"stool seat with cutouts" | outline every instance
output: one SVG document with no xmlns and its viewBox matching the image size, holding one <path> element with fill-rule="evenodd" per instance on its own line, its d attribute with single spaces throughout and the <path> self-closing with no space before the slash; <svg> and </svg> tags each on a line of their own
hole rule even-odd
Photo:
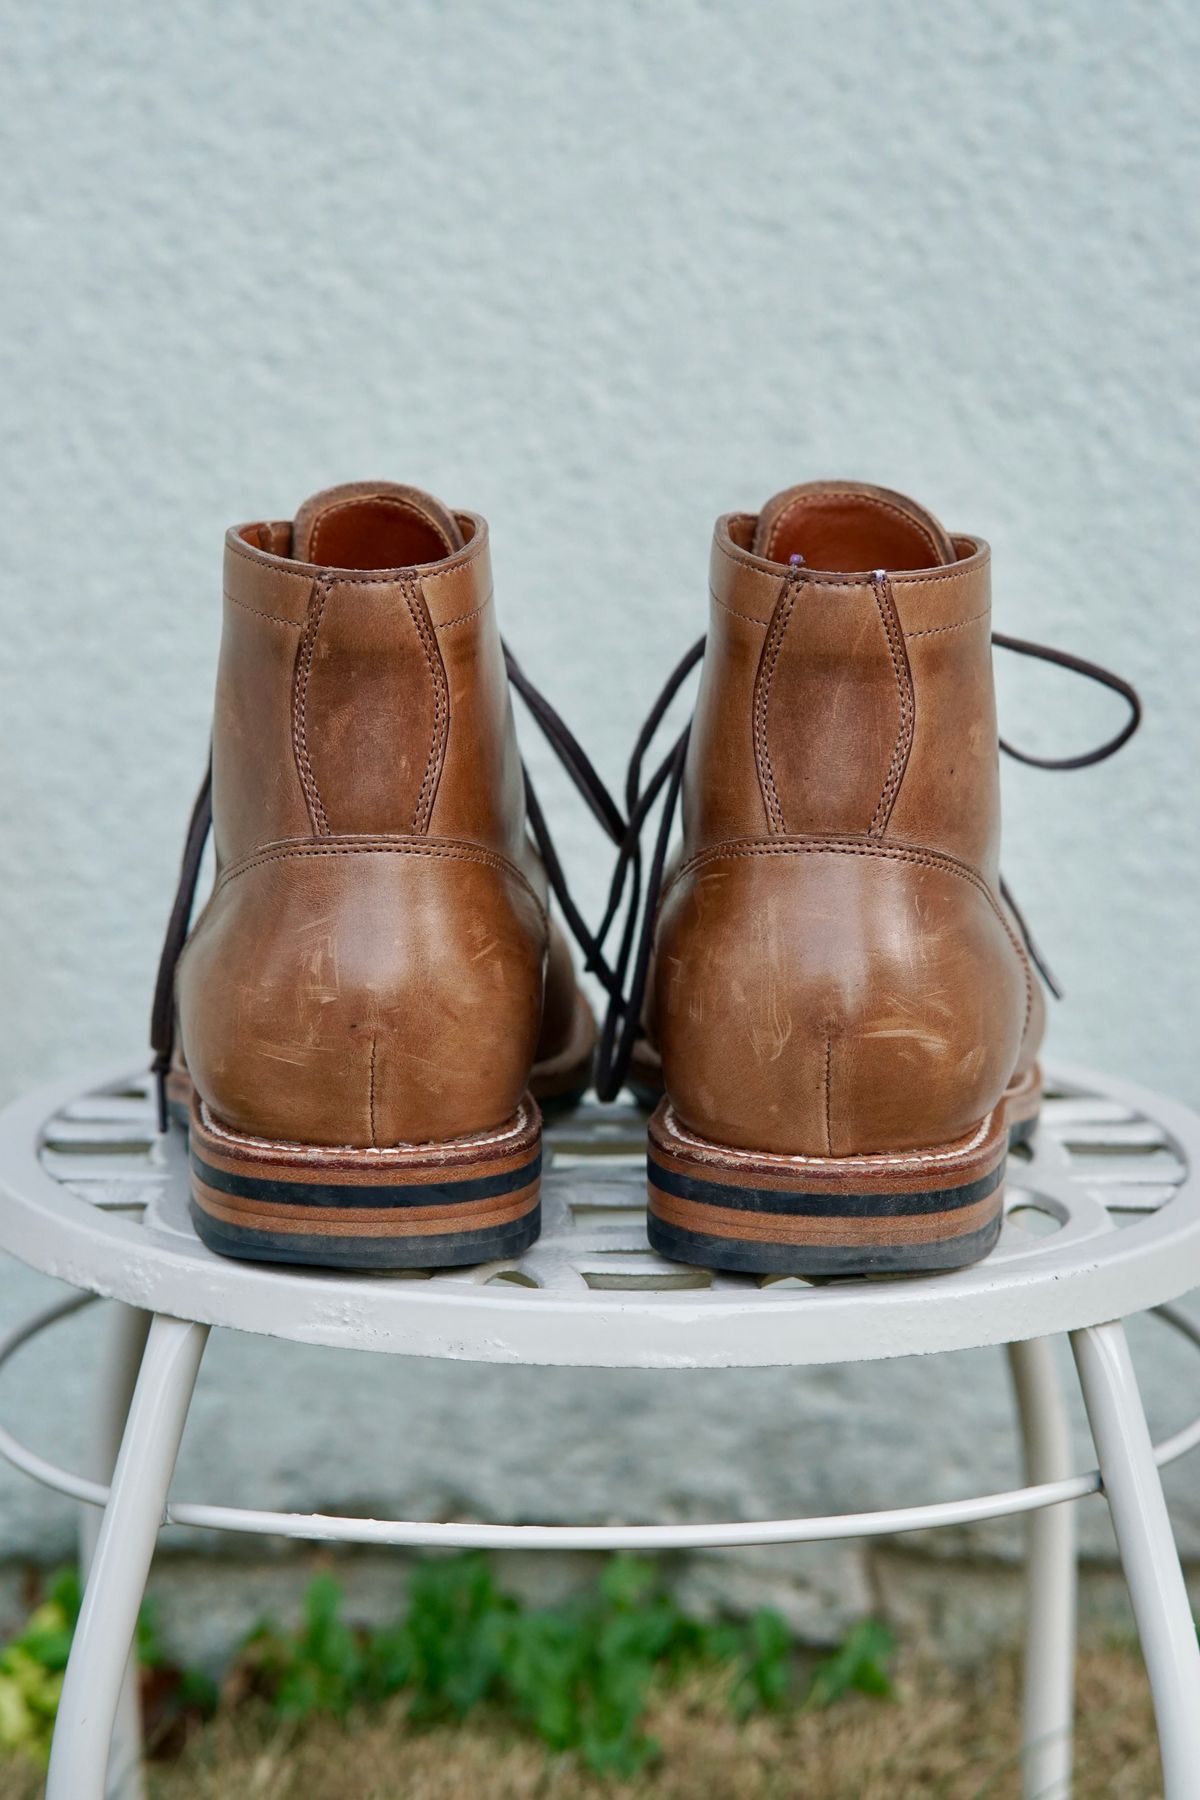
<svg viewBox="0 0 1200 1800">
<path fill-rule="evenodd" d="M 126 1665 L 158 1529 L 163 1522 L 308 1539 L 399 1545 L 658 1550 L 798 1542 L 875 1535 L 1022 1513 L 1029 1518 L 1029 1594 L 1023 1760 L 1024 1794 L 1054 1800 L 1069 1794 L 1075 1618 L 1074 1500 L 1102 1489 L 1110 1505 L 1152 1684 L 1168 1800 L 1200 1795 L 1200 1655 L 1157 1470 L 1200 1443 L 1200 1419 L 1152 1444 L 1121 1322 L 1148 1309 L 1199 1346 L 1200 1332 L 1172 1303 L 1200 1282 L 1200 1120 L 1180 1106 L 1126 1083 L 1072 1069 L 1054 1071 L 1035 1138 L 1010 1154 L 1003 1235 L 984 1263 L 947 1275 L 827 1281 L 722 1274 L 665 1262 L 649 1249 L 645 1226 L 645 1116 L 632 1107 L 589 1104 L 546 1125 L 542 1236 L 521 1258 L 473 1269 L 359 1274 L 234 1262 L 208 1252 L 190 1225 L 185 1134 L 157 1134 L 149 1079 L 122 1071 L 60 1082 L 11 1105 L 0 1117 L 0 1247 L 82 1291 L 26 1323 L 0 1344 L 0 1367 L 33 1336 L 100 1296 L 116 1304 L 100 1385 L 92 1472 L 67 1471 L 0 1430 L 0 1455 L 84 1505 L 85 1597 L 62 1693 L 47 1800 L 134 1800 L 143 1793 L 136 1688 Z M 505 1525 L 302 1515 L 167 1497 L 205 1340 L 213 1326 L 339 1349 L 512 1364 L 688 1370 L 866 1361 L 991 1345 L 1008 1348 L 1023 1439 L 1027 1485 L 1012 1491 L 865 1512 L 751 1522 Z M 1070 1334 L 1100 1467 L 1075 1472 L 1051 1338 Z"/>
</svg>

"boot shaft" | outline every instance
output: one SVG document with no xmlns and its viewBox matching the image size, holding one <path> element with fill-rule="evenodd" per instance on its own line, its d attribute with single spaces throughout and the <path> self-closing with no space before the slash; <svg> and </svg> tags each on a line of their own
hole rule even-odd
<svg viewBox="0 0 1200 1800">
<path fill-rule="evenodd" d="M 784 560 L 788 536 L 771 543 L 761 516 L 731 515 L 718 522 L 712 550 L 710 624 L 701 689 L 689 749 L 684 799 L 687 854 L 729 838 L 811 835 L 897 840 L 938 850 L 996 880 L 999 840 L 998 744 L 990 644 L 990 555 L 977 538 L 946 539 L 935 523 L 894 516 L 898 497 L 867 489 L 866 507 L 876 506 L 882 529 L 865 547 L 924 561 L 910 569 L 823 571 Z M 797 490 L 807 502 L 783 520 L 827 556 L 853 551 L 835 537 L 844 503 L 823 489 Z M 938 553 L 955 559 L 935 565 Z"/>
<path fill-rule="evenodd" d="M 590 1015 L 576 996 L 570 956 L 551 956 L 545 873 L 526 831 L 524 784 L 493 601 L 486 524 L 474 514 L 449 512 L 427 494 L 380 483 L 320 493 L 289 522 L 236 527 L 226 537 L 224 621 L 213 733 L 213 820 L 219 879 L 178 960 L 179 1043 L 198 1099 L 225 1128 L 264 1140 L 366 1149 L 456 1141 L 512 1121 L 540 1064 L 564 1063 L 564 1079 L 586 1082 L 592 1035 Z"/>
<path fill-rule="evenodd" d="M 974 537 L 949 537 L 924 509 L 883 489 L 815 483 L 780 495 L 759 514 L 718 520 L 712 553 L 710 628 L 684 778 L 684 854 L 659 908 L 651 1021 L 673 1112 L 698 1138 L 736 1150 L 823 1159 L 928 1149 L 968 1136 L 990 1116 L 1015 1074 L 1028 1071 L 1040 1036 L 1041 1006 L 1015 927 L 999 895 L 998 741 L 991 661 L 988 546 Z"/>
<path fill-rule="evenodd" d="M 214 720 L 214 820 L 217 854 L 223 867 L 279 840 L 353 834 L 455 837 L 525 861 L 522 779 L 501 644 L 495 621 L 486 524 L 473 514 L 450 515 L 426 497 L 377 486 L 329 491 L 304 507 L 294 523 L 253 524 L 231 529 L 226 539 L 223 628 Z M 406 566 L 359 568 L 361 561 L 407 552 L 426 559 Z M 327 554 L 346 559 L 347 567 L 316 560 Z"/>
</svg>

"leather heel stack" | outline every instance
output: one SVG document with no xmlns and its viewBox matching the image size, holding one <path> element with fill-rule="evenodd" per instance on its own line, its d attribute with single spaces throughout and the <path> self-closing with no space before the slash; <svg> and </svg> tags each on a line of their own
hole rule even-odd
<svg viewBox="0 0 1200 1800">
<path fill-rule="evenodd" d="M 541 1099 L 569 1106 L 589 1085 L 597 1031 L 551 903 L 551 889 L 588 954 L 592 948 L 516 741 L 513 688 L 609 837 L 620 836 L 624 818 L 570 730 L 512 658 L 499 633 L 486 521 L 408 485 L 368 480 L 326 489 L 304 501 L 291 519 L 250 521 L 226 533 L 221 642 L 210 762 L 191 813 L 155 985 L 150 1034 L 162 1129 L 174 1120 L 189 1131 L 193 1223 L 207 1247 L 229 1257 L 349 1269 L 432 1268 L 483 1263 L 522 1255 L 540 1229 Z M 215 886 L 192 922 L 208 839 L 215 850 Z"/>
<path fill-rule="evenodd" d="M 664 1255 L 702 1266 L 749 1273 L 836 1277 L 948 1271 L 974 1263 L 994 1246 L 1001 1228 L 1009 1131 L 1003 1102 L 969 1137 L 930 1150 L 842 1158 L 751 1153 L 707 1143 L 684 1130 L 664 1100 L 650 1122 L 648 1160 L 648 1230 L 651 1244 Z"/>
<path fill-rule="evenodd" d="M 398 1146 L 380 1150 L 279 1144 L 234 1134 L 214 1122 L 197 1098 L 193 1100 L 189 1136 L 192 1217 L 199 1236 L 215 1252 L 252 1260 L 364 1269 L 446 1267 L 519 1256 L 536 1239 L 540 1221 L 541 1115 L 528 1095 L 512 1119 L 497 1131 L 441 1145 Z"/>
</svg>

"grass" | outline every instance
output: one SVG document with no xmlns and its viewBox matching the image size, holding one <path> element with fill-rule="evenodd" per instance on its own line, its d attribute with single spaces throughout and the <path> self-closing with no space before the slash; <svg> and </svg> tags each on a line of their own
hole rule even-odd
<svg viewBox="0 0 1200 1800">
<path fill-rule="evenodd" d="M 137 1635 L 150 1750 L 149 1800 L 437 1800 L 465 1794 L 491 1800 L 573 1800 L 587 1796 L 656 1796 L 660 1800 L 904 1800 L 1009 1800 L 1019 1794 L 1017 1665 L 1011 1655 L 974 1674 L 955 1673 L 911 1650 L 898 1659 L 892 1633 L 881 1620 L 861 1620 L 831 1655 L 803 1651 L 778 1615 L 765 1610 L 744 1622 L 703 1620 L 681 1609 L 658 1566 L 644 1559 L 612 1557 L 593 1586 L 555 1607 L 527 1607 L 501 1587 L 487 1558 L 471 1555 L 427 1559 L 412 1568 L 403 1617 L 371 1631 L 344 1617 L 341 1590 L 327 1571 L 309 1584 L 299 1624 L 287 1629 L 265 1619 L 232 1657 L 220 1686 L 170 1663 L 147 1609 Z M 39 1794 L 61 1678 L 78 1606 L 78 1579 L 67 1570 L 0 1653 L 0 1797 L 28 1800 Z M 1159 1792 L 1155 1740 L 1144 1672 L 1134 1650 L 1116 1646 L 1081 1659 L 1076 1793 L 1098 1800 L 1149 1800 Z"/>
<path fill-rule="evenodd" d="M 657 1761 L 629 1782 L 588 1774 L 574 1757 L 556 1756 L 484 1707 L 462 1725 L 415 1728 L 396 1701 L 378 1713 L 286 1723 L 261 1702 L 221 1711 L 174 1763 L 151 1768 L 149 1800 L 464 1800 L 747 1800 L 1016 1800 L 1020 1787 L 1014 1759 L 1020 1684 L 1015 1658 L 1006 1656 L 974 1676 L 954 1675 L 921 1659 L 900 1659 L 895 1703 L 882 1705 L 854 1694 L 825 1709 L 792 1709 L 739 1720 L 729 1706 L 728 1670 L 694 1675 L 676 1687 L 665 1685 L 652 1696 L 646 1724 L 662 1748 Z M 1086 1652 L 1080 1660 L 1076 1793 L 1087 1800 L 1156 1800 L 1161 1790 L 1147 1687 L 1137 1654 L 1122 1648 Z M 41 1780 L 17 1766 L 0 1772 L 4 1800 L 36 1800 Z"/>
<path fill-rule="evenodd" d="M 205 1676 L 172 1665 L 159 1639 L 151 1607 L 139 1620 L 138 1648 L 147 1741 L 163 1756 L 177 1755 L 199 1724 L 216 1712 L 258 1701 L 288 1725 L 374 1712 L 399 1697 L 412 1727 L 459 1723 L 482 1708 L 524 1730 L 553 1753 L 572 1753 L 591 1773 L 631 1779 L 659 1757 L 660 1747 L 645 1725 L 654 1688 L 718 1670 L 725 1674 L 728 1705 L 739 1719 L 765 1709 L 829 1706 L 851 1691 L 889 1698 L 893 1635 L 882 1620 L 861 1619 L 834 1652 L 815 1662 L 801 1688 L 798 1650 L 782 1617 L 765 1609 L 744 1622 L 698 1618 L 682 1609 L 655 1562 L 627 1556 L 611 1557 L 594 1585 L 559 1606 L 527 1607 L 501 1587 L 487 1558 L 474 1554 L 424 1559 L 411 1568 L 404 1615 L 384 1628 L 368 1629 L 344 1617 L 342 1590 L 327 1570 L 310 1582 L 298 1627 L 283 1629 L 268 1618 L 249 1635 L 227 1667 L 221 1692 Z M 68 1569 L 0 1655 L 0 1749 L 45 1765 L 80 1598 L 78 1575 Z"/>
</svg>

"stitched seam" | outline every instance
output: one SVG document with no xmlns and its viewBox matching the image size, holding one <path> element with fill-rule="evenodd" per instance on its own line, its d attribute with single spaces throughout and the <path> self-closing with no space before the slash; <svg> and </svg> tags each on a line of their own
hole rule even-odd
<svg viewBox="0 0 1200 1800">
<path fill-rule="evenodd" d="M 305 622 L 278 615 L 250 605 L 227 589 L 223 589 L 224 598 L 244 611 L 255 616 L 272 621 L 296 630 L 302 630 Z"/>
<path fill-rule="evenodd" d="M 940 571 L 892 571 L 890 577 L 894 585 L 912 586 L 967 579 L 971 573 L 989 565 L 991 552 L 981 546 Z M 744 550 L 734 542 L 718 538 L 715 545 L 718 553 L 728 561 L 761 575 L 770 576 L 773 572 L 760 555 Z M 863 586 L 870 576 L 863 573 L 847 576 L 840 576 L 816 570 L 799 568 L 794 572 L 797 581 L 805 581 L 824 586 Z"/>
<path fill-rule="evenodd" d="M 831 1075 L 832 1053 L 832 1037 L 826 1036 L 824 1114 L 825 1120 L 826 1154 L 832 1157 L 831 1108 Z"/>
<path fill-rule="evenodd" d="M 433 625 L 434 632 L 438 632 L 458 626 L 475 618 L 485 611 L 493 599 L 494 589 L 489 591 L 488 595 L 476 608 L 445 621 Z"/>
<path fill-rule="evenodd" d="M 309 547 L 309 559 L 314 563 L 318 562 L 317 547 L 326 523 L 337 514 L 363 504 L 382 505 L 408 513 L 441 535 L 442 529 L 433 516 L 408 499 L 400 496 L 360 494 L 337 503 L 322 512 L 318 519 Z"/>
<path fill-rule="evenodd" d="M 462 844 L 450 846 L 433 844 L 419 845 L 373 843 L 327 845 L 313 839 L 287 842 L 253 855 L 223 872 L 214 890 L 214 894 L 245 873 L 270 862 L 298 857 L 373 854 L 409 856 L 476 863 L 511 877 L 523 888 L 536 905 L 544 920 L 547 916 L 545 906 L 523 871 L 505 858 L 480 846 Z"/>
<path fill-rule="evenodd" d="M 316 639 L 321 624 L 331 585 L 327 580 L 317 579 L 313 584 L 303 635 L 298 651 L 293 689 L 293 741 L 294 751 L 314 830 L 321 835 L 329 835 L 331 828 L 317 785 L 309 754 L 307 730 L 307 708 L 308 690 Z"/>
<path fill-rule="evenodd" d="M 756 679 L 754 699 L 754 740 L 756 761 L 769 824 L 772 831 L 782 833 L 786 828 L 769 751 L 767 724 L 769 695 L 783 640 L 795 603 L 797 584 L 792 580 L 785 580 L 775 607 Z"/>
<path fill-rule="evenodd" d="M 962 630 L 982 619 L 990 618 L 991 610 L 990 606 L 963 620 L 933 628 L 928 628 L 904 632 L 904 638 L 908 640 Z"/>
<path fill-rule="evenodd" d="M 772 1152 L 745 1152 L 704 1139 L 681 1125 L 669 1103 L 657 1128 L 675 1142 L 667 1146 L 672 1155 L 687 1155 L 693 1145 L 700 1155 L 689 1159 L 705 1163 L 715 1150 L 723 1159 L 780 1166 L 805 1165 L 819 1169 L 832 1159 L 840 1169 L 866 1169 L 924 1167 L 931 1163 L 948 1164 L 968 1159 L 985 1143 L 992 1127 L 995 1109 L 987 1114 L 970 1138 L 923 1151 L 861 1154 L 831 1159 L 807 1155 Z"/>
<path fill-rule="evenodd" d="M 962 568 L 964 562 L 973 561 L 978 552 L 974 552 L 970 558 L 964 558 L 957 564 L 940 573 L 921 571 L 899 572 L 890 578 L 895 582 L 909 586 L 925 585 L 963 579 L 971 572 Z M 980 566 L 986 566 L 986 559 Z"/>
<path fill-rule="evenodd" d="M 227 539 L 225 545 L 226 551 L 237 555 L 261 570 L 264 566 L 263 558 L 269 558 L 270 562 L 265 566 L 273 566 L 278 563 L 292 560 L 272 551 L 256 550 L 237 535 L 231 539 Z M 307 578 L 297 570 L 290 578 L 300 581 Z"/>
<path fill-rule="evenodd" d="M 257 551 L 236 536 L 225 543 L 225 549 L 247 561 L 260 570 L 267 566 L 286 579 L 298 581 L 312 581 L 314 565 L 299 563 L 294 559 L 273 551 Z M 478 539 L 473 539 L 460 550 L 448 555 L 434 564 L 419 566 L 433 570 L 426 578 L 430 580 L 441 580 L 456 573 L 484 550 Z M 325 574 L 335 572 L 345 585 L 394 585 L 419 565 L 402 565 L 374 576 L 360 571 L 325 569 Z"/>
<path fill-rule="evenodd" d="M 902 508 L 891 502 L 849 490 L 824 490 L 818 494 L 797 497 L 776 519 L 769 535 L 765 553 L 774 547 L 780 529 L 793 513 L 829 500 L 852 499 L 895 516 L 920 535 L 935 556 L 939 554 L 937 543 L 929 529 Z"/>
<path fill-rule="evenodd" d="M 844 575 L 825 574 L 816 570 L 797 569 L 794 579 L 799 583 L 823 587 L 846 587 L 864 589 L 871 585 L 871 573 Z M 959 564 L 941 573 L 919 571 L 913 572 L 888 572 L 888 579 L 894 585 L 906 585 L 913 586 L 952 580 L 964 580 L 966 574 Z"/>
<path fill-rule="evenodd" d="M 944 871 L 967 881 L 981 892 L 988 902 L 1018 955 L 1024 976 L 1026 991 L 1026 1006 L 1023 1033 L 1027 1031 L 1033 1003 L 1032 980 L 1028 956 L 987 882 L 971 867 L 939 853 L 880 843 L 824 841 L 813 843 L 760 843 L 740 844 L 734 841 L 710 846 L 680 866 L 668 888 L 664 888 L 660 908 L 671 890 L 686 876 L 711 861 L 767 855 L 820 854 L 861 855 L 899 860 Z"/>
<path fill-rule="evenodd" d="M 369 1135 L 372 1148 L 378 1148 L 377 1138 L 375 1100 L 377 1034 L 373 1034 L 371 1044 L 368 1103 L 369 1111 Z"/>
<path fill-rule="evenodd" d="M 892 514 L 918 533 L 934 555 L 938 555 L 938 547 L 932 533 L 920 521 L 915 519 L 906 511 L 893 503 L 871 496 L 865 496 L 849 490 L 827 490 L 818 495 L 799 497 L 777 517 L 768 540 L 768 548 L 773 547 L 781 527 L 794 512 L 826 500 L 847 499 L 857 500 L 878 510 Z"/>
<path fill-rule="evenodd" d="M 444 757 L 448 724 L 448 690 L 444 668 L 418 581 L 413 578 L 404 584 L 405 599 L 425 656 L 434 693 L 435 708 L 432 736 L 424 774 L 414 810 L 412 828 L 414 834 L 427 831 L 435 793 Z"/>
<path fill-rule="evenodd" d="M 206 1131 L 215 1138 L 236 1145 L 246 1145 L 272 1150 L 295 1150 L 311 1157 L 315 1148 L 322 1152 L 378 1158 L 383 1165 L 402 1162 L 404 1151 L 442 1151 L 447 1147 L 465 1150 L 495 1146 L 521 1136 L 530 1128 L 532 1117 L 524 1102 L 519 1105 L 511 1123 L 486 1133 L 442 1141 L 404 1142 L 393 1145 L 365 1147 L 354 1145 L 317 1146 L 295 1140 L 267 1139 L 253 1135 L 234 1132 L 215 1118 L 205 1101 L 200 1101 L 200 1113 Z"/>
<path fill-rule="evenodd" d="M 710 597 L 717 606 L 733 616 L 764 630 L 768 629 L 769 621 L 764 621 L 731 606 L 720 598 L 714 589 L 710 586 L 709 591 Z"/>
<path fill-rule="evenodd" d="M 896 738 L 885 782 L 869 826 L 870 835 L 883 835 L 892 812 L 907 765 L 913 740 L 915 713 L 912 677 L 899 620 L 886 575 L 872 581 L 872 590 L 887 644 L 897 685 L 900 714 Z"/>
</svg>

